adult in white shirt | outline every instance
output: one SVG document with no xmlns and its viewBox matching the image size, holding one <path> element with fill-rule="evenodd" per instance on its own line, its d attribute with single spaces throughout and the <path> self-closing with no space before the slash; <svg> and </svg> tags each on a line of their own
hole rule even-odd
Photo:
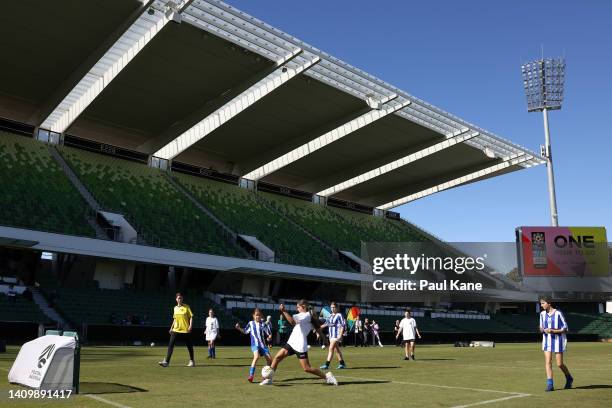
<svg viewBox="0 0 612 408">
<path fill-rule="evenodd" d="M 219 323 L 217 318 L 214 313 L 214 309 L 209 309 L 208 314 L 205 325 L 205 336 L 208 343 L 208 358 L 216 359 L 216 353 L 215 342 L 218 337 L 220 337 L 219 332 Z"/>
<path fill-rule="evenodd" d="M 417 325 L 415 319 L 411 317 L 411 313 L 409 309 L 405 311 L 405 316 L 400 323 L 398 332 L 396 336 L 397 339 L 402 332 L 405 355 L 404 360 L 408 360 L 411 358 L 415 360 L 414 352 L 415 348 L 415 339 L 417 335 L 420 340 L 421 336 L 418 330 Z"/>
<path fill-rule="evenodd" d="M 324 374 L 320 369 L 312 367 L 309 363 L 307 337 L 311 330 L 320 330 L 321 325 L 317 318 L 308 311 L 308 303 L 304 300 L 300 300 L 297 304 L 297 314 L 291 315 L 282 303 L 278 308 L 289 324 L 294 326 L 288 340 L 277 353 L 274 358 L 271 365 L 272 373 L 268 378 L 263 380 L 259 385 L 271 385 L 273 376 L 280 362 L 288 356 L 296 355 L 303 371 L 324 379 L 327 384 L 334 385 L 338 385 L 337 381 L 331 372 Z"/>
</svg>

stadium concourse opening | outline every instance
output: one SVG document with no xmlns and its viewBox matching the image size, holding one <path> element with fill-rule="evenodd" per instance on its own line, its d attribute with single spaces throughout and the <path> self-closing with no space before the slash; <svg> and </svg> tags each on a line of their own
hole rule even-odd
<svg viewBox="0 0 612 408">
<path fill-rule="evenodd" d="M 399 395 L 409 386 L 427 389 L 413 400 L 419 404 L 470 406 L 530 397 L 534 391 L 524 377 L 505 385 L 505 371 L 491 376 L 490 355 L 462 353 L 449 345 L 472 342 L 534 342 L 540 340 L 538 293 L 519 292 L 516 273 L 504 275 L 485 269 L 475 277 L 465 275 L 465 285 L 489 284 L 494 297 L 486 302 L 471 292 L 449 299 L 365 302 L 360 286 L 372 276 L 363 248 L 366 243 L 417 243 L 430 245 L 439 256 L 454 256 L 459 250 L 400 216 L 395 208 L 445 190 L 544 164 L 539 155 L 426 102 L 218 0 L 109 0 L 92 2 L 23 0 L 3 3 L 2 38 L 0 54 L 9 57 L 0 70 L 0 369 L 8 371 L 21 345 L 38 337 L 41 344 L 47 330 L 74 333 L 82 352 L 83 395 L 73 397 L 75 406 L 183 406 L 187 401 L 233 407 L 248 395 L 259 406 L 261 396 L 246 388 L 259 374 L 251 360 L 284 347 L 266 370 L 269 381 L 295 389 L 291 396 L 311 398 L 300 386 L 320 379 L 303 379 L 302 370 L 335 383 L 328 371 L 334 353 L 339 353 L 339 369 L 350 368 L 349 375 L 336 375 L 341 385 L 355 386 L 346 398 L 350 406 L 368 385 L 387 386 L 379 395 Z M 567 292 L 556 303 L 572 326 L 571 339 L 594 370 L 603 370 L 596 361 L 604 345 L 594 342 L 612 339 L 612 318 L 602 310 L 606 294 Z M 503 345 L 498 357 L 507 370 L 534 370 L 519 360 L 534 344 Z M 437 381 L 406 381 L 412 363 Z M 18 399 L 32 391 L 2 383 L 0 391 Z M 469 364 L 475 370 L 474 382 L 458 378 L 456 372 Z M 298 360 L 277 366 L 286 354 L 297 354 Z M 190 371 L 196 387 L 187 387 L 183 369 Z M 181 346 L 184 339 L 190 353 L 190 362 Z M 279 403 L 296 403 L 282 394 Z M 44 364 L 40 356 L 31 369 Z"/>
</svg>

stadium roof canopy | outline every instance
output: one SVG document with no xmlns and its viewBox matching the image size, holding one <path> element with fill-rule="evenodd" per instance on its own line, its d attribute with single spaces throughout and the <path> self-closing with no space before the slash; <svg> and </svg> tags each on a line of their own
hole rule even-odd
<svg viewBox="0 0 612 408">
<path fill-rule="evenodd" d="M 433 106 L 218 0 L 109 0 L 87 1 L 57 0 L 50 2 L 22 0 L 4 4 L 1 26 L 3 63 L 0 67 L 0 115 L 52 131 L 69 134 L 143 152 L 153 156 L 193 164 L 327 196 L 388 209 L 442 190 L 543 163 L 534 153 Z"/>
</svg>

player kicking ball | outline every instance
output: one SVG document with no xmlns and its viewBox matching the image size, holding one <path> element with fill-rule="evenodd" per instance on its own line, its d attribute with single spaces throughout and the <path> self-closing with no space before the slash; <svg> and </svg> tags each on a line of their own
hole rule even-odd
<svg viewBox="0 0 612 408">
<path fill-rule="evenodd" d="M 415 340 L 417 335 L 420 340 L 421 338 L 420 332 L 418 330 L 417 325 L 415 319 L 411 317 L 411 313 L 409 309 L 405 311 L 405 316 L 400 323 L 398 333 L 397 331 L 396 339 L 399 338 L 400 333 L 402 333 L 404 346 L 405 356 L 404 360 L 415 360 L 414 349 L 415 351 Z"/>
<path fill-rule="evenodd" d="M 340 348 L 340 343 L 343 337 L 345 322 L 342 315 L 338 311 L 337 306 L 335 302 L 331 302 L 330 307 L 331 311 L 331 315 L 327 318 L 326 323 L 321 326 L 321 328 L 328 327 L 329 337 L 329 348 L 326 363 L 319 367 L 322 369 L 327 370 L 336 351 L 339 362 L 337 369 L 345 369 L 346 365 Z"/>
<path fill-rule="evenodd" d="M 289 314 L 282 303 L 279 309 L 289 323 L 294 326 L 289 339 L 276 354 L 272 362 L 270 371 L 268 377 L 261 382 L 260 385 L 271 385 L 274 374 L 278 366 L 287 356 L 296 355 L 301 366 L 304 371 L 325 380 L 326 383 L 332 385 L 338 385 L 338 382 L 331 372 L 324 374 L 320 369 L 311 367 L 308 357 L 307 335 L 312 329 L 320 330 L 320 325 L 317 319 L 308 310 L 308 303 L 304 300 L 300 300 L 297 304 L 298 313 L 293 315 Z"/>
</svg>

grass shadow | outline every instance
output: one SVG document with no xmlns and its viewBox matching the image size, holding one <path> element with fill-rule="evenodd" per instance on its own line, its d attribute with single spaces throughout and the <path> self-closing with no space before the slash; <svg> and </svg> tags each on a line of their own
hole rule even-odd
<svg viewBox="0 0 612 408">
<path fill-rule="evenodd" d="M 322 385 L 321 379 L 313 377 L 297 377 L 295 378 L 289 378 L 281 380 L 274 381 L 274 384 L 279 386 L 302 385 Z M 346 385 L 350 385 L 357 384 L 361 385 L 372 384 L 391 383 L 391 381 L 385 380 L 354 380 L 352 381 L 339 381 L 339 386 Z M 302 383 L 293 383 L 296 381 L 309 381 Z"/>
<path fill-rule="evenodd" d="M 362 366 L 358 367 L 349 367 L 345 368 L 345 370 L 372 369 L 393 369 L 400 368 L 400 366 Z"/>
<path fill-rule="evenodd" d="M 375 384 L 390 383 L 393 381 L 385 380 L 363 380 L 361 381 L 339 381 L 339 386 L 348 385 L 358 385 Z"/>
<path fill-rule="evenodd" d="M 583 386 L 573 387 L 573 389 L 611 389 L 612 387 L 612 385 L 608 384 L 595 384 L 593 385 L 589 385 Z"/>
<path fill-rule="evenodd" d="M 418 358 L 414 361 L 453 361 L 457 359 L 451 358 Z"/>
<path fill-rule="evenodd" d="M 148 390 L 128 385 L 116 383 L 96 382 L 81 382 L 80 385 L 80 390 L 79 390 L 81 394 L 104 394 L 125 393 L 144 392 L 148 392 Z"/>
<path fill-rule="evenodd" d="M 250 367 L 250 364 L 207 364 L 203 363 L 195 366 L 198 367 L 202 368 L 221 367 Z"/>
</svg>

